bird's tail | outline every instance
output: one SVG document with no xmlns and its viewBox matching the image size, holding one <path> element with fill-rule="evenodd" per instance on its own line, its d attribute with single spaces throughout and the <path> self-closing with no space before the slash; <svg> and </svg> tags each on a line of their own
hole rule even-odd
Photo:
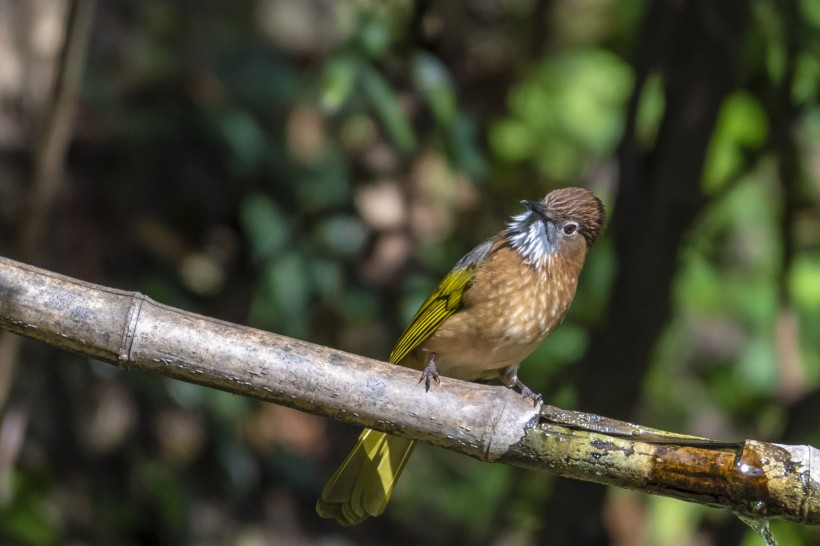
<svg viewBox="0 0 820 546">
<path fill-rule="evenodd" d="M 385 509 L 397 481 L 415 445 L 415 441 L 366 428 L 361 434 L 356 444 L 325 486 L 316 505 L 317 514 L 325 518 L 334 518 L 343 525 L 356 525 L 368 517 L 380 515 Z"/>
</svg>

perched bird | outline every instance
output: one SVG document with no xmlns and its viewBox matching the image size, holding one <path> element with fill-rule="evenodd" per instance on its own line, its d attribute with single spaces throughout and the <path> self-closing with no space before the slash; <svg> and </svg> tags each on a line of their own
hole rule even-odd
<svg viewBox="0 0 820 546">
<path fill-rule="evenodd" d="M 521 201 L 527 210 L 511 218 L 504 230 L 477 246 L 459 261 L 422 305 L 396 344 L 389 358 L 389 362 L 422 370 L 421 380 L 429 391 L 431 380 L 439 381 L 439 375 L 471 381 L 497 379 L 509 387 L 518 387 L 523 395 L 539 402 L 542 396 L 532 392 L 518 377 L 519 363 L 531 353 L 562 320 L 574 297 L 578 279 L 588 250 L 603 231 L 605 215 L 602 202 L 587 190 L 579 187 L 553 190 L 541 201 Z M 319 516 L 336 519 L 342 525 L 353 525 L 384 511 L 397 480 L 413 449 L 415 441 L 365 428 L 354 447 L 323 489 L 316 507 Z"/>
</svg>

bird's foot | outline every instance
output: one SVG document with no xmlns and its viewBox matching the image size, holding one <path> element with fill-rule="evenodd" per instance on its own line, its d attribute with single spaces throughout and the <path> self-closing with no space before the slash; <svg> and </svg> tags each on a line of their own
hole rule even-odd
<svg viewBox="0 0 820 546">
<path fill-rule="evenodd" d="M 519 388 L 521 393 L 524 398 L 529 398 L 533 399 L 534 406 L 536 406 L 542 402 L 542 395 L 538 393 L 534 393 L 533 391 L 517 378 L 515 380 L 515 386 Z"/>
<path fill-rule="evenodd" d="M 432 353 L 430 358 L 421 375 L 419 382 L 420 384 L 423 380 L 425 384 L 425 392 L 429 392 L 430 385 L 432 380 L 436 380 L 436 383 L 440 384 L 439 374 L 436 367 L 436 353 Z"/>
</svg>

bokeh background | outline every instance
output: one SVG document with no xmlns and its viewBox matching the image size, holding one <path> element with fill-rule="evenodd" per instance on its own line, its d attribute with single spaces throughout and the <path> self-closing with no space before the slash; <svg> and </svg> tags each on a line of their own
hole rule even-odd
<svg viewBox="0 0 820 546">
<path fill-rule="evenodd" d="M 0 254 L 103 285 L 142 292 L 161 302 L 383 360 L 418 304 L 459 257 L 502 226 L 522 198 L 537 199 L 556 186 L 583 185 L 602 197 L 610 214 L 609 231 L 589 256 L 575 304 L 561 328 L 523 365 L 522 379 L 552 403 L 666 429 L 728 440 L 748 438 L 820 445 L 820 3 L 813 0 L 466 0 L 462 2 L 389 0 L 0 0 Z M 114 368 L 4 335 L 0 340 L 0 543 L 34 545 L 488 544 L 751 545 L 761 541 L 728 512 L 476 461 L 431 447 L 417 449 L 385 515 L 349 530 L 316 517 L 312 507 L 325 480 L 353 442 L 357 431 L 340 423 L 206 389 Z M 774 532 L 784 545 L 819 544 L 819 530 L 775 521 Z"/>
</svg>

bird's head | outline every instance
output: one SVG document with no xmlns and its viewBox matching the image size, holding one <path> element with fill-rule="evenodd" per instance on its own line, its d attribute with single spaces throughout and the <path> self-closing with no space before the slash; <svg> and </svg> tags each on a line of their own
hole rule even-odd
<svg viewBox="0 0 820 546">
<path fill-rule="evenodd" d="M 583 188 L 571 187 L 552 191 L 541 201 L 521 201 L 528 210 L 511 218 L 508 224 L 508 236 L 510 243 L 524 258 L 537 265 L 543 262 L 545 258 L 561 253 L 583 256 L 603 231 L 605 218 L 605 214 L 602 202 L 589 191 Z"/>
</svg>

